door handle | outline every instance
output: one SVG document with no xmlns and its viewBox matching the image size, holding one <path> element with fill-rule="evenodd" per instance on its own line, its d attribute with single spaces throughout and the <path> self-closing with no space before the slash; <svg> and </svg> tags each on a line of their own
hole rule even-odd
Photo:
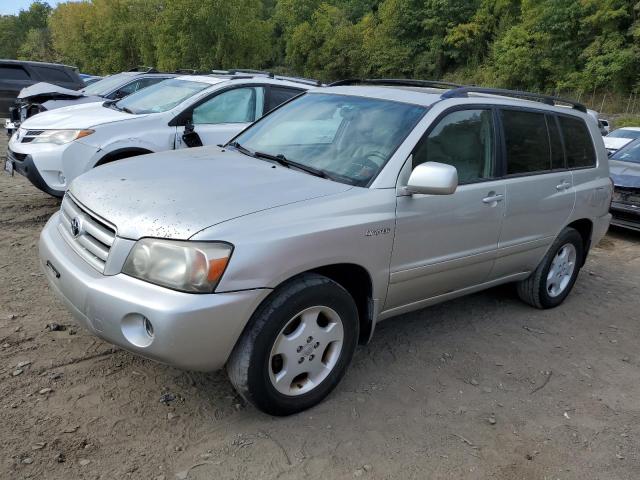
<svg viewBox="0 0 640 480">
<path fill-rule="evenodd" d="M 501 194 L 495 194 L 494 192 L 490 192 L 488 196 L 482 199 L 482 202 L 486 204 L 490 204 L 499 202 L 503 200 L 504 198 L 505 197 Z"/>
<path fill-rule="evenodd" d="M 558 191 L 562 191 L 567 189 L 571 187 L 571 183 L 570 183 L 565 180 L 563 180 L 561 184 L 557 185 L 556 188 Z"/>
</svg>

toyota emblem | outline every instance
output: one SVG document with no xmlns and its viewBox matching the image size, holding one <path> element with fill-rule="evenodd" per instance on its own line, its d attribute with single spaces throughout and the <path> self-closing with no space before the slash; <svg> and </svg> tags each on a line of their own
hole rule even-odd
<svg viewBox="0 0 640 480">
<path fill-rule="evenodd" d="M 78 237 L 80 235 L 81 231 L 81 222 L 79 217 L 74 217 L 71 222 L 71 231 L 74 237 Z"/>
</svg>

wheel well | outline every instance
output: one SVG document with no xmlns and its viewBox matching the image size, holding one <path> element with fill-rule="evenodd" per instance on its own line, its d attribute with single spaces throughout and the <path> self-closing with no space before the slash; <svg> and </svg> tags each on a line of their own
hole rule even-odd
<svg viewBox="0 0 640 480">
<path fill-rule="evenodd" d="M 96 163 L 94 167 L 100 166 L 114 161 L 122 159 L 136 156 L 145 154 L 154 153 L 151 151 L 146 149 L 140 148 L 128 148 L 116 150 L 105 155 Z"/>
<path fill-rule="evenodd" d="M 373 326 L 373 318 L 372 283 L 371 278 L 367 270 L 360 266 L 355 264 L 335 264 L 321 267 L 312 270 L 310 271 L 327 277 L 339 284 L 348 291 L 355 301 L 358 311 L 360 328 L 359 343 L 363 344 L 369 340 Z"/>
<path fill-rule="evenodd" d="M 585 263 L 587 256 L 589 250 L 591 245 L 591 239 L 593 227 L 593 223 L 588 219 L 580 219 L 575 221 L 567 226 L 573 228 L 581 235 L 583 242 L 583 247 L 584 252 L 583 257 L 581 260 L 581 267 Z"/>
</svg>

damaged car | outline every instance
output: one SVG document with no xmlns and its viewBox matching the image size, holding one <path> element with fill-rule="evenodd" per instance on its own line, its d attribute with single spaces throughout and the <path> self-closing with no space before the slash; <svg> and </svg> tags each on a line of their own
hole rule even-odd
<svg viewBox="0 0 640 480">
<path fill-rule="evenodd" d="M 612 155 L 609 162 L 611 177 L 614 184 L 614 192 L 611 207 L 612 219 L 611 224 L 620 227 L 640 231 L 640 139 L 637 139 Z"/>
<path fill-rule="evenodd" d="M 154 84 L 179 75 L 152 71 L 141 72 L 137 71 L 130 71 L 113 75 L 99 80 L 76 90 L 44 82 L 37 83 L 20 91 L 14 104 L 9 109 L 9 117 L 5 122 L 6 131 L 9 136 L 28 118 L 42 112 L 72 105 L 100 102 L 111 99 L 120 99 Z"/>
<path fill-rule="evenodd" d="M 261 74 L 228 74 L 178 76 L 153 85 L 122 99 L 70 106 L 42 113 L 26 120 L 9 141 L 5 167 L 7 171 L 15 171 L 25 176 L 38 188 L 54 196 L 62 196 L 74 178 L 91 169 L 124 158 L 167 150 L 224 143 L 266 112 L 312 87 L 318 85 L 317 81 Z"/>
</svg>

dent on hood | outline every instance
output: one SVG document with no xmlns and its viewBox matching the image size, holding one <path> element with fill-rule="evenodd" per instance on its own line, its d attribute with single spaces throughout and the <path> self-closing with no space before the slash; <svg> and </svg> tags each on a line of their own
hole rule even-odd
<svg viewBox="0 0 640 480">
<path fill-rule="evenodd" d="M 44 82 L 40 82 L 21 90 L 17 97 L 19 99 L 23 99 L 36 100 L 40 101 L 50 99 L 62 99 L 75 98 L 85 96 L 82 92 L 75 90 L 69 89 L 48 83 Z"/>
</svg>

